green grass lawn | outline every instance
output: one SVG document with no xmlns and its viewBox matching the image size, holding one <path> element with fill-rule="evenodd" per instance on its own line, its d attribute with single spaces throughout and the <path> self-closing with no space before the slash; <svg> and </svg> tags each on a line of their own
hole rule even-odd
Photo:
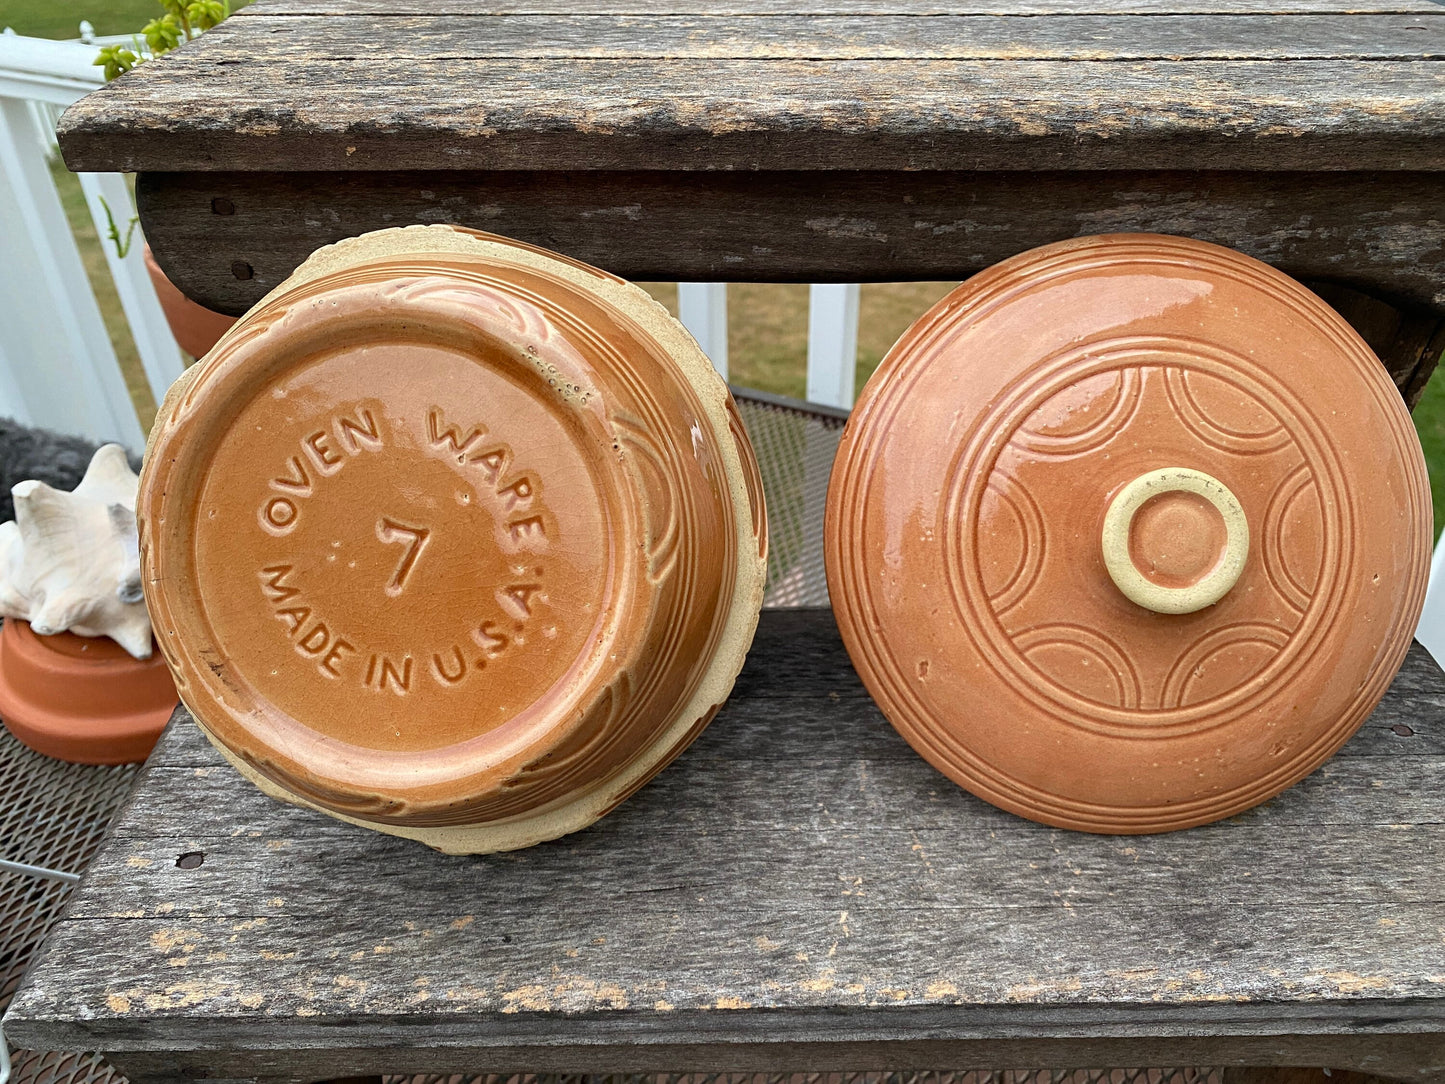
<svg viewBox="0 0 1445 1084">
<path fill-rule="evenodd" d="M 1415 425 L 1421 441 L 1430 475 L 1434 513 L 1435 536 L 1438 540 L 1445 523 L 1445 373 L 1439 373 L 1431 380 L 1414 412 Z"/>
<path fill-rule="evenodd" d="M 160 5 L 154 0 L 0 0 L 0 28 L 12 27 L 19 35 L 63 39 L 79 37 L 79 23 L 84 19 L 92 24 L 97 35 L 115 35 L 136 33 L 151 19 L 161 14 Z M 239 0 L 231 0 L 232 10 L 244 4 Z"/>
</svg>

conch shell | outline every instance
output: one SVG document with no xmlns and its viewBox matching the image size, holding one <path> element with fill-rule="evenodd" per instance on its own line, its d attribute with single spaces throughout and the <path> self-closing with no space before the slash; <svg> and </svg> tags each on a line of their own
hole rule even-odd
<svg viewBox="0 0 1445 1084">
<path fill-rule="evenodd" d="M 12 488 L 16 519 L 0 525 L 0 616 L 27 620 L 36 634 L 50 635 L 66 631 L 89 637 L 109 636 L 137 659 L 150 658 L 153 649 L 151 625 L 143 599 L 135 511 L 138 477 L 130 467 L 123 447 L 108 443 L 96 451 L 80 484 L 69 493 L 35 480 L 22 481 Z"/>
</svg>

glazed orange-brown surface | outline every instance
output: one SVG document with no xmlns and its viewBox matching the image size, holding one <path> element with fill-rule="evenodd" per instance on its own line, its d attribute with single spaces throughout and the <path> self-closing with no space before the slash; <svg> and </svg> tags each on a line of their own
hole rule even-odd
<svg viewBox="0 0 1445 1084">
<path fill-rule="evenodd" d="M 307 721 L 317 741 L 338 740 L 406 754 L 442 748 L 504 726 L 528 703 L 547 711 L 547 696 L 607 630 L 617 526 L 579 443 L 588 440 L 506 373 L 506 363 L 482 366 L 471 357 L 441 347 L 383 344 L 358 353 L 342 345 L 283 375 L 238 411 L 197 495 L 196 574 L 210 589 L 207 602 L 219 648 L 229 657 L 246 657 L 252 682 L 281 712 Z M 236 538 L 248 538 L 245 575 L 237 575 Z M 329 700 L 325 714 L 309 710 L 319 689 Z M 395 374 L 420 372 L 427 378 L 396 380 Z"/>
<path fill-rule="evenodd" d="M 760 602 L 764 535 L 751 452 L 729 413 L 727 391 L 690 339 L 640 291 L 591 269 L 521 246 L 443 228 L 372 234 L 281 289 L 239 323 L 165 407 L 143 476 L 140 506 L 148 601 L 184 698 L 210 737 L 265 786 L 339 814 L 405 830 L 499 828 L 494 836 L 445 837 L 439 845 L 475 850 L 531 842 L 594 820 L 674 756 L 712 715 L 741 663 Z"/>
<path fill-rule="evenodd" d="M 6 727 L 25 745 L 45 755 L 75 763 L 112 765 L 145 761 L 178 703 L 175 687 L 160 656 L 138 661 L 109 637 L 83 637 L 69 632 L 38 636 L 26 621 L 6 618 L 0 631 L 0 714 Z"/>
<path fill-rule="evenodd" d="M 1422 455 L 1403 404 L 1374 355 L 1336 313 L 1284 274 L 1226 249 L 1176 238 L 1118 234 L 1049 246 L 1016 257 L 965 283 L 908 330 L 867 386 L 842 441 L 830 488 L 826 539 L 830 590 L 850 655 L 884 712 L 916 749 L 954 780 L 1000 806 L 1051 824 L 1103 832 L 1157 832 L 1220 818 L 1264 800 L 1311 772 L 1352 734 L 1380 698 L 1403 658 L 1423 601 L 1430 542 L 1430 505 Z M 1140 503 L 1110 528 L 1108 508 L 1134 482 Z M 1217 602 L 1191 596 L 1212 575 Z M 1118 562 L 1107 567 L 1110 529 Z"/>
</svg>

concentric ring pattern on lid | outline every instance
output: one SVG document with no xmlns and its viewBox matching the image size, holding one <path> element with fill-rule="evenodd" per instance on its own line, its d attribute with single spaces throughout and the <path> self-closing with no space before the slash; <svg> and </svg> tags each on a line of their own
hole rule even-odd
<svg viewBox="0 0 1445 1084">
<path fill-rule="evenodd" d="M 1050 245 L 1008 260 L 966 282 L 910 327 L 864 390 L 843 437 L 830 484 L 826 531 L 829 588 L 844 640 L 860 675 L 888 718 L 917 751 L 956 782 L 998 806 L 1049 824 L 1098 832 L 1157 832 L 1199 824 L 1244 810 L 1304 778 L 1343 744 L 1376 705 L 1405 656 L 1424 599 L 1432 516 L 1424 461 L 1407 410 L 1378 360 L 1345 321 L 1303 286 L 1264 264 L 1219 246 L 1164 236 L 1112 235 Z"/>
<path fill-rule="evenodd" d="M 237 766 L 273 795 L 454 852 L 525 846 L 588 825 L 645 782 L 697 734 L 726 697 L 749 644 L 760 606 L 767 532 L 756 464 L 725 385 L 684 330 L 641 290 L 589 267 L 513 242 L 443 226 L 383 231 L 323 249 L 238 323 L 166 399 L 146 461 L 139 502 L 147 601 L 183 699 L 207 734 Z"/>
</svg>

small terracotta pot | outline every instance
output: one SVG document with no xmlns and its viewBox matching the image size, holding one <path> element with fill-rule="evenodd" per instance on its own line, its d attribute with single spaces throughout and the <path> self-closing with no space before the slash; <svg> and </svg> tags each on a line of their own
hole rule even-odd
<svg viewBox="0 0 1445 1084">
<path fill-rule="evenodd" d="M 147 660 L 136 660 L 110 638 L 79 636 L 69 633 L 38 637 L 24 620 L 6 619 L 0 632 L 0 720 L 21 742 L 40 753 L 74 763 L 111 765 L 143 761 L 149 754 L 178 702 L 174 683 L 159 652 Z"/>
<path fill-rule="evenodd" d="M 176 341 L 185 352 L 196 358 L 204 356 L 236 321 L 236 317 L 225 315 L 206 308 L 186 297 L 164 274 L 147 244 L 144 248 L 144 261 L 161 305 Z"/>
<path fill-rule="evenodd" d="M 173 386 L 157 417 L 138 495 L 144 589 L 158 639 L 197 722 L 235 765 L 271 795 L 453 852 L 481 852 L 525 846 L 589 825 L 639 787 L 698 735 L 728 694 L 756 627 L 765 569 L 766 523 L 757 465 L 726 386 L 684 329 L 640 289 L 588 266 L 503 238 L 437 226 L 384 230 L 319 250 Z"/>
<path fill-rule="evenodd" d="M 1114 234 L 1027 251 L 968 280 L 915 323 L 891 350 L 863 392 L 841 441 L 829 488 L 825 534 L 828 583 L 844 640 L 860 675 L 892 723 L 922 755 L 955 781 L 999 806 L 1052 825 L 1108 833 L 1158 832 L 1202 823 L 1247 810 L 1308 775 L 1346 742 L 1379 701 L 1404 658 L 1423 603 L 1430 554 L 1431 504 L 1423 456 L 1410 418 L 1384 367 L 1346 321 L 1303 286 L 1263 263 L 1219 246 L 1173 237 Z"/>
</svg>

